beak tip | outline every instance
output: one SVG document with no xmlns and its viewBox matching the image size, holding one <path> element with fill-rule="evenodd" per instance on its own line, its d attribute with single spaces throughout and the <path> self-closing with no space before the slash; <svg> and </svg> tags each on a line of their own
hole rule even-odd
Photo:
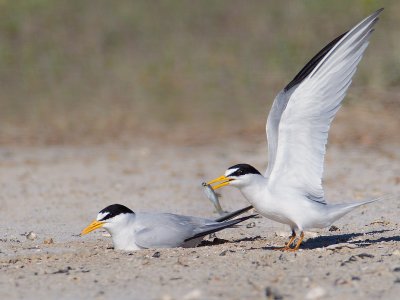
<svg viewBox="0 0 400 300">
<path fill-rule="evenodd" d="M 224 175 L 221 176 L 207 183 L 209 185 L 217 183 L 219 183 L 214 186 L 212 186 L 213 190 L 215 190 L 227 185 L 229 185 L 231 180 L 230 178 Z"/>
<path fill-rule="evenodd" d="M 104 224 L 104 222 L 95 220 L 85 228 L 83 229 L 79 235 L 82 236 L 87 234 L 103 226 Z"/>
</svg>

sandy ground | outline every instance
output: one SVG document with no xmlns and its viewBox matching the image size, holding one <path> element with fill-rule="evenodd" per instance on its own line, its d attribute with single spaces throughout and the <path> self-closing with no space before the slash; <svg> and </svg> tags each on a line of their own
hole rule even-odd
<svg viewBox="0 0 400 300">
<path fill-rule="evenodd" d="M 363 207 L 344 217 L 336 223 L 337 230 L 320 230 L 309 233 L 301 250 L 296 253 L 284 253 L 272 250 L 273 246 L 282 246 L 289 235 L 289 227 L 261 218 L 250 221 L 239 228 L 224 231 L 209 239 L 203 246 L 190 249 L 152 249 L 131 253 L 113 251 L 111 240 L 100 230 L 81 238 L 78 234 L 97 214 L 99 210 L 112 203 L 124 204 L 137 211 L 165 211 L 198 216 L 215 216 L 212 205 L 204 198 L 200 184 L 203 180 L 219 176 L 228 166 L 241 162 L 248 162 L 264 170 L 266 153 L 264 141 L 247 143 L 228 140 L 212 145 L 162 145 L 149 141 L 138 141 L 131 145 L 82 147 L 14 148 L 0 150 L 1 213 L 0 218 L 0 299 L 76 299 L 80 298 L 111 299 L 276 299 L 288 298 L 309 299 L 395 299 L 400 292 L 400 149 L 398 145 L 385 145 L 378 148 L 351 146 L 329 146 L 324 183 L 328 202 L 354 201 L 386 194 L 396 194 L 393 198 Z M 221 202 L 225 209 L 232 210 L 248 205 L 238 191 L 231 188 L 225 188 Z M 26 233 L 32 231 L 38 236 L 33 240 L 27 239 Z"/>
</svg>

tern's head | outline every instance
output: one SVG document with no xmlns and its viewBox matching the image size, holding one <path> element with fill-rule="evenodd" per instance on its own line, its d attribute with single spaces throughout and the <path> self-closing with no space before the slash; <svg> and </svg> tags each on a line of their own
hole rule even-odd
<svg viewBox="0 0 400 300">
<path fill-rule="evenodd" d="M 247 185 L 251 184 L 256 177 L 262 176 L 260 172 L 252 166 L 248 164 L 238 164 L 231 167 L 226 170 L 224 175 L 217 178 L 207 183 L 212 184 L 218 183 L 212 188 L 215 190 L 224 186 L 229 185 L 234 186 L 240 188 Z"/>
<path fill-rule="evenodd" d="M 115 204 L 108 206 L 100 211 L 97 216 L 96 220 L 95 220 L 84 229 L 82 230 L 81 235 L 87 234 L 94 230 L 102 227 L 108 231 L 112 231 L 122 225 L 123 227 L 130 220 L 133 215 L 134 217 L 134 212 L 125 206 L 120 204 Z"/>
</svg>

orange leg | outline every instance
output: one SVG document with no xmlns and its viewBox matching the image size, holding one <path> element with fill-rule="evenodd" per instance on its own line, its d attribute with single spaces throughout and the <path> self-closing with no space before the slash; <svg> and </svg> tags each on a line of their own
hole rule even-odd
<svg viewBox="0 0 400 300">
<path fill-rule="evenodd" d="M 291 247 L 290 247 L 295 239 L 296 237 L 296 233 L 293 229 L 292 231 L 292 235 L 291 235 L 289 240 L 285 246 L 283 247 L 276 248 L 273 250 L 289 251 L 290 251 Z"/>
<path fill-rule="evenodd" d="M 292 231 L 292 236 L 291 234 L 289 242 L 285 245 L 285 249 L 286 248 L 290 249 L 290 247 L 295 239 L 296 237 L 296 233 L 293 229 Z"/>
<path fill-rule="evenodd" d="M 304 238 L 304 232 L 301 232 L 300 237 L 295 247 L 294 248 L 290 248 L 283 251 L 287 251 L 294 252 L 298 250 Z"/>
</svg>

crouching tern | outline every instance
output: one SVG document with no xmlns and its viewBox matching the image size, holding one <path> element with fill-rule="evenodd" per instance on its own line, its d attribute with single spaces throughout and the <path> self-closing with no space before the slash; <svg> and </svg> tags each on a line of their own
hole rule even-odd
<svg viewBox="0 0 400 300">
<path fill-rule="evenodd" d="M 112 238 L 114 249 L 128 251 L 152 248 L 196 247 L 206 235 L 217 232 L 226 228 L 233 227 L 237 224 L 255 216 L 254 214 L 235 219 L 233 218 L 250 210 L 252 205 L 241 209 L 214 220 L 168 213 L 154 213 L 134 212 L 130 209 L 120 204 L 113 204 L 101 210 L 98 214 L 96 219 L 81 232 L 81 235 L 85 235 L 98 228 L 103 228 L 109 232 Z"/>
<path fill-rule="evenodd" d="M 352 78 L 368 44 L 374 26 L 382 9 L 380 9 L 362 21 L 350 30 L 334 39 L 312 58 L 285 88 L 275 98 L 267 120 L 266 128 L 268 144 L 268 167 L 264 176 L 255 168 L 247 164 L 238 164 L 229 168 L 224 175 L 207 183 L 215 184 L 214 189 L 229 185 L 236 187 L 260 214 L 270 219 L 290 226 L 292 233 L 289 241 L 281 250 L 294 251 L 298 250 L 303 239 L 305 229 L 327 227 L 340 218 L 357 207 L 378 200 L 341 204 L 327 204 L 322 187 L 323 164 L 329 128 L 351 83 Z M 300 231 L 300 236 L 295 246 L 296 231 Z"/>
</svg>

